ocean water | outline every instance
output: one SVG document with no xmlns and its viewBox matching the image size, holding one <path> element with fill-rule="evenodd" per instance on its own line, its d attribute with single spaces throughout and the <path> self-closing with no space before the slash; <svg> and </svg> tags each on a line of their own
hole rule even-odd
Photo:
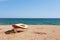
<svg viewBox="0 0 60 40">
<path fill-rule="evenodd" d="M 14 24 L 23 23 L 31 25 L 60 25 L 60 18 L 0 18 L 0 25 L 10 25 Z"/>
</svg>

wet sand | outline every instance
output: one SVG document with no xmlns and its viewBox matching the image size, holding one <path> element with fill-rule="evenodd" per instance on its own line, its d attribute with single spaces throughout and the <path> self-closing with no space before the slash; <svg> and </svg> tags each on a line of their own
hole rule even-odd
<svg viewBox="0 0 60 40">
<path fill-rule="evenodd" d="M 60 26 L 58 25 L 29 25 L 28 24 L 29 28 L 23 32 L 16 33 L 12 32 L 11 33 L 12 27 L 11 25 L 0 25 L 0 40 L 60 40 Z M 7 32 L 9 33 L 6 33 Z"/>
</svg>

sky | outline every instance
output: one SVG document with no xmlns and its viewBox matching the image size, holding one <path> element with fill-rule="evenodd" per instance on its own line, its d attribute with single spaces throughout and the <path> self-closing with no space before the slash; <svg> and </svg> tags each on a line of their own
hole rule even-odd
<svg viewBox="0 0 60 40">
<path fill-rule="evenodd" d="M 0 18 L 60 18 L 60 0 L 0 0 Z"/>
</svg>

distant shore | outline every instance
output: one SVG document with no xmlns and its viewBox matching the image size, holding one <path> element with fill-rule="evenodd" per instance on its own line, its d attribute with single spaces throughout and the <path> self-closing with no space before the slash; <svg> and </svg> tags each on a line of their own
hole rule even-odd
<svg viewBox="0 0 60 40">
<path fill-rule="evenodd" d="M 0 40 L 60 40 L 60 25 L 28 25 L 29 27 L 26 31 L 17 33 L 13 33 L 7 34 L 4 32 L 8 32 L 8 31 L 13 29 L 11 25 L 0 25 Z"/>
</svg>

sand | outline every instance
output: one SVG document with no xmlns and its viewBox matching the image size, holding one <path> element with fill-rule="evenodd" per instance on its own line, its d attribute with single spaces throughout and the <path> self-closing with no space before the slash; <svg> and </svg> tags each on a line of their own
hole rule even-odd
<svg viewBox="0 0 60 40">
<path fill-rule="evenodd" d="M 10 32 L 12 30 L 12 26 L 10 25 L 0 25 L 0 40 L 60 40 L 60 26 L 58 25 L 29 25 L 28 24 L 29 28 L 23 32 L 16 33 Z M 7 32 L 9 33 L 6 33 Z"/>
</svg>

